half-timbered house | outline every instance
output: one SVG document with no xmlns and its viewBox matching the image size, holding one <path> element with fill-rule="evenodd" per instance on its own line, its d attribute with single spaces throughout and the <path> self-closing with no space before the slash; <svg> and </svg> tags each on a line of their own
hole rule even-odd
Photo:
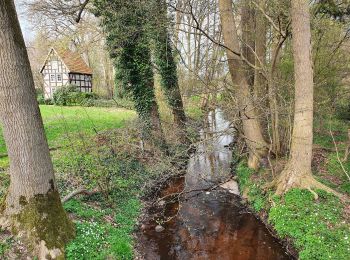
<svg viewBox="0 0 350 260">
<path fill-rule="evenodd" d="M 64 50 L 53 48 L 52 47 L 40 71 L 43 76 L 44 82 L 44 95 L 46 99 L 52 98 L 54 93 L 57 89 L 61 87 L 69 84 L 74 85 L 82 92 L 92 92 L 92 71 L 84 61 L 81 56 L 77 53 L 73 52 L 69 50 Z"/>
</svg>

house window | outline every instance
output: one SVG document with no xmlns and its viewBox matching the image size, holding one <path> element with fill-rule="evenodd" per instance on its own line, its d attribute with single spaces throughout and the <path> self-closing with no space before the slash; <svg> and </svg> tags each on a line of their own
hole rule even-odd
<svg viewBox="0 0 350 260">
<path fill-rule="evenodd" d="M 55 74 L 50 74 L 50 80 L 51 82 L 55 82 L 56 79 Z"/>
<path fill-rule="evenodd" d="M 60 82 L 62 81 L 62 75 L 61 74 L 57 74 L 57 81 Z"/>
</svg>

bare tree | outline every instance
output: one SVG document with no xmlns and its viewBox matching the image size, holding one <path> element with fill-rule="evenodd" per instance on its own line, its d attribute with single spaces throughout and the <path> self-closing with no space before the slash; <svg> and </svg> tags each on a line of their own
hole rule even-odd
<svg viewBox="0 0 350 260">
<path fill-rule="evenodd" d="M 61 204 L 60 197 L 55 182 L 53 167 L 50 156 L 41 116 L 38 105 L 36 101 L 33 78 L 26 49 L 17 16 L 13 0 L 5 0 L 0 2 L 0 44 L 1 48 L 0 55 L 0 117 L 10 161 L 10 171 L 11 181 L 6 200 L 1 208 L 0 224 L 17 233 L 32 248 L 35 255 L 42 259 L 63 257 L 64 246 L 74 235 L 74 228 L 67 216 Z"/>
<path fill-rule="evenodd" d="M 237 100 L 243 125 L 243 131 L 246 142 L 249 149 L 249 156 L 248 167 L 255 169 L 259 168 L 260 158 L 266 155 L 266 144 L 263 137 L 262 132 L 252 100 L 249 87 L 248 81 L 246 77 L 237 33 L 236 25 L 232 8 L 232 0 L 219 0 L 219 6 L 222 29 L 224 40 L 226 47 L 226 51 L 229 69 L 233 83 L 235 86 Z"/>
</svg>

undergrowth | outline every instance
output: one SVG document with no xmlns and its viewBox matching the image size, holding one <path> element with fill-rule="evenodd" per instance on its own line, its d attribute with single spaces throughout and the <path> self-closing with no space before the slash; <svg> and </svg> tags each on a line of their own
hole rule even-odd
<svg viewBox="0 0 350 260">
<path fill-rule="evenodd" d="M 278 235 L 282 238 L 291 238 L 295 247 L 299 252 L 299 258 L 302 260 L 319 260 L 328 259 L 347 260 L 350 253 L 350 227 L 343 216 L 343 210 L 344 206 L 337 197 L 320 190 L 315 191 L 319 194 L 319 199 L 315 202 L 313 194 L 306 190 L 297 189 L 293 189 L 286 193 L 284 197 L 277 197 L 271 192 L 263 193 L 263 188 L 264 182 L 248 167 L 244 161 L 238 165 L 236 170 L 241 190 L 248 200 L 254 211 L 258 213 L 264 209 L 268 214 L 268 222 L 272 224 Z"/>
<path fill-rule="evenodd" d="M 83 201 L 73 200 L 65 205 L 65 209 L 69 212 L 75 214 L 80 220 L 76 222 L 77 237 L 66 247 L 66 255 L 67 259 L 107 259 L 108 257 L 114 259 L 132 259 L 133 255 L 133 241 L 132 234 L 141 205 L 139 200 L 130 198 L 124 198 L 113 211 L 112 218 L 108 211 L 102 210 L 95 210 L 87 208 Z M 107 217 L 109 220 L 105 221 Z"/>
</svg>

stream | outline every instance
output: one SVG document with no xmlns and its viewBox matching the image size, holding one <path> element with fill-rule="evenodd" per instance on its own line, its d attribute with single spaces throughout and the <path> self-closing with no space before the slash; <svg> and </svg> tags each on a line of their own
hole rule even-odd
<svg viewBox="0 0 350 260">
<path fill-rule="evenodd" d="M 269 232 L 263 223 L 258 220 L 242 205 L 237 183 L 232 180 L 225 185 L 226 189 L 217 185 L 228 180 L 232 177 L 230 166 L 231 152 L 228 145 L 233 142 L 233 132 L 220 109 L 210 112 L 206 119 L 204 128 L 200 131 L 201 139 L 196 151 L 190 158 L 185 176 L 174 180 L 170 185 L 161 192 L 160 197 L 178 192 L 182 193 L 180 200 L 169 202 L 161 201 L 163 212 L 153 213 L 155 217 L 145 222 L 138 238 L 141 245 L 140 252 L 145 259 L 160 259 L 164 260 L 177 259 L 182 259 L 249 260 L 263 259 L 268 260 L 293 259 L 279 242 Z M 156 230 L 157 224 L 161 224 L 164 230 Z M 159 223 L 159 219 L 164 221 Z"/>
</svg>

